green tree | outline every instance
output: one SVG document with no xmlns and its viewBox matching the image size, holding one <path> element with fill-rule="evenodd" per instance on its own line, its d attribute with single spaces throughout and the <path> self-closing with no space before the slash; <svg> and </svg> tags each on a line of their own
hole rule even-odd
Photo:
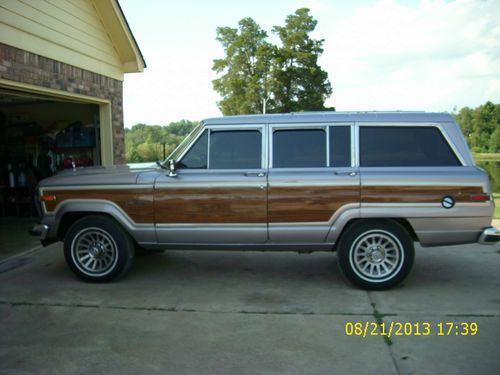
<svg viewBox="0 0 500 375">
<path fill-rule="evenodd" d="M 225 58 L 214 60 L 213 70 L 222 76 L 213 81 L 213 88 L 222 98 L 217 104 L 224 115 L 262 113 L 264 103 L 267 112 L 283 112 L 313 110 L 325 110 L 324 101 L 332 92 L 327 73 L 318 66 L 318 58 L 322 53 L 323 40 L 314 40 L 309 35 L 315 29 L 317 22 L 309 13 L 309 9 L 302 8 L 286 18 L 285 26 L 274 26 L 273 31 L 281 41 L 280 47 L 267 42 L 268 34 L 251 18 L 245 18 L 239 21 L 238 28 L 217 27 L 217 38 L 224 50 Z"/>
<path fill-rule="evenodd" d="M 226 115 L 246 113 L 259 113 L 262 101 L 267 95 L 264 83 L 270 74 L 273 47 L 266 42 L 267 34 L 251 17 L 240 20 L 238 29 L 227 27 L 218 27 L 216 40 L 221 43 L 225 53 L 225 58 L 214 60 L 213 70 L 223 76 L 213 81 L 213 88 L 223 97 L 218 103 L 219 108 Z"/>
<path fill-rule="evenodd" d="M 178 122 L 173 122 L 166 126 L 139 124 L 135 125 L 130 129 L 125 129 L 125 136 L 126 158 L 127 162 L 131 163 L 146 162 L 152 162 L 163 158 L 163 147 L 167 156 L 197 124 L 197 122 L 182 120 Z"/>
<path fill-rule="evenodd" d="M 492 134 L 489 141 L 488 147 L 488 151 L 491 153 L 500 153 L 500 127 L 499 128 L 498 126 Z"/>
<path fill-rule="evenodd" d="M 500 151 L 500 129 L 500 104 L 495 104 L 489 101 L 473 109 L 466 107 L 460 109 L 458 113 L 454 114 L 456 119 L 460 126 L 469 146 L 473 152 L 495 153 Z"/>
<path fill-rule="evenodd" d="M 472 134 L 474 130 L 473 121 L 473 113 L 474 111 L 468 107 L 463 107 L 455 116 L 457 121 L 460 125 L 463 133 L 466 138 L 470 137 Z"/>
<path fill-rule="evenodd" d="M 274 72 L 276 85 L 274 92 L 277 112 L 284 112 L 314 110 L 325 110 L 324 101 L 331 95 L 332 91 L 327 72 L 323 71 L 318 64 L 318 58 L 323 52 L 323 47 L 324 40 L 313 40 L 309 34 L 316 28 L 317 22 L 309 13 L 309 8 L 300 8 L 286 18 L 285 27 L 275 26 L 272 31 L 279 36 L 282 46 L 277 50 L 276 65 Z"/>
<path fill-rule="evenodd" d="M 164 130 L 167 134 L 169 133 L 174 135 L 183 137 L 189 134 L 197 124 L 197 122 L 195 122 L 187 120 L 180 120 L 182 121 L 174 122 L 170 123 L 169 125 L 163 128 Z"/>
</svg>

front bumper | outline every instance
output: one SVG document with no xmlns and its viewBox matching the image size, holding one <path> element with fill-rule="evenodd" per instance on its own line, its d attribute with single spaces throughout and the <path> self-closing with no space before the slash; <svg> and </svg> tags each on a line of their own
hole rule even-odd
<svg viewBox="0 0 500 375">
<path fill-rule="evenodd" d="M 29 231 L 30 235 L 37 237 L 42 241 L 46 239 L 49 228 L 47 225 L 41 224 L 35 224 L 31 230 Z"/>
<path fill-rule="evenodd" d="M 489 227 L 484 229 L 479 237 L 478 242 L 479 244 L 488 245 L 492 245 L 500 241 L 500 230 L 494 227 Z"/>
<path fill-rule="evenodd" d="M 41 243 L 44 247 L 49 245 L 55 242 L 57 242 L 57 239 L 50 237 L 51 238 L 48 237 L 49 231 L 49 226 L 42 224 L 35 224 L 31 230 L 29 231 L 30 235 L 37 237 L 40 239 Z"/>
</svg>

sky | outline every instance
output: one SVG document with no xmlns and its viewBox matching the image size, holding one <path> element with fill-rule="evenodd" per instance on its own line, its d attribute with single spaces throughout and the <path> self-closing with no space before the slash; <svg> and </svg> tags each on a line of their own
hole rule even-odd
<svg viewBox="0 0 500 375">
<path fill-rule="evenodd" d="M 126 17 L 148 65 L 144 72 L 126 74 L 124 84 L 124 119 L 126 128 L 138 123 L 165 125 L 182 119 L 195 120 L 222 115 L 217 106 L 218 97 L 211 84 L 217 76 L 212 70 L 213 60 L 224 56 L 222 48 L 215 39 L 217 26 L 237 27 L 238 20 L 250 16 L 270 34 L 272 43 L 278 42 L 271 32 L 272 25 L 283 25 L 287 15 L 302 7 L 308 7 L 318 23 L 312 37 L 324 40 L 324 52 L 319 61 L 322 68 L 328 73 L 334 94 L 324 102 L 326 106 L 334 106 L 339 111 L 374 110 L 404 110 L 449 111 L 466 106 L 475 107 L 487 101 L 500 102 L 500 0 L 421 1 L 415 0 L 354 0 L 350 1 L 334 0 L 204 0 L 119 0 Z"/>
</svg>

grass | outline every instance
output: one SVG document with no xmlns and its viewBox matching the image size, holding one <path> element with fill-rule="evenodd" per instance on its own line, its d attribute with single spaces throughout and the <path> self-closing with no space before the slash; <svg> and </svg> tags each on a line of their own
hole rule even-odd
<svg viewBox="0 0 500 375">
<path fill-rule="evenodd" d="M 479 161 L 500 161 L 500 153 L 473 153 L 474 160 Z"/>
</svg>

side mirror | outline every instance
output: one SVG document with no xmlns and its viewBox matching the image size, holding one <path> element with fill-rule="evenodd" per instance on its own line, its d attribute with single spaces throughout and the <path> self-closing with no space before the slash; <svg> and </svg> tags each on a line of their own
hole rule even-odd
<svg viewBox="0 0 500 375">
<path fill-rule="evenodd" d="M 169 159 L 168 162 L 168 166 L 169 174 L 167 174 L 171 177 L 175 177 L 177 176 L 176 171 L 176 164 L 174 159 Z"/>
</svg>

